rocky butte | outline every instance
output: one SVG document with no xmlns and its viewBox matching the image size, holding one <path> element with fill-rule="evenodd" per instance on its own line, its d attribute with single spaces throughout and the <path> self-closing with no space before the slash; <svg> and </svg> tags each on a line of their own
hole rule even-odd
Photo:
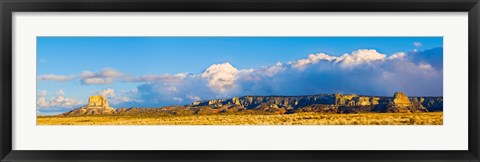
<svg viewBox="0 0 480 162">
<path fill-rule="evenodd" d="M 87 105 L 83 107 L 71 110 L 71 111 L 62 114 L 60 114 L 64 116 L 73 115 L 86 115 L 105 114 L 115 114 L 116 110 L 114 108 L 110 107 L 106 98 L 102 96 L 90 96 Z"/>
<path fill-rule="evenodd" d="M 189 105 L 179 106 L 169 106 L 157 108 L 121 108 L 116 110 L 110 107 L 106 98 L 99 96 L 91 96 L 87 105 L 62 114 L 61 116 L 78 115 L 115 114 L 126 114 L 130 115 L 139 114 L 155 114 L 178 115 L 206 114 L 227 113 L 233 113 L 243 111 L 253 113 L 264 113 L 287 114 L 299 112 L 347 113 L 356 113 L 375 112 L 379 113 L 392 112 L 402 113 L 423 112 L 443 111 L 443 97 L 408 97 L 404 92 L 396 92 L 393 97 L 381 96 L 371 96 L 352 94 L 325 94 L 298 96 L 248 96 L 236 97 L 228 99 L 219 99 L 200 101 L 196 101 Z"/>
</svg>

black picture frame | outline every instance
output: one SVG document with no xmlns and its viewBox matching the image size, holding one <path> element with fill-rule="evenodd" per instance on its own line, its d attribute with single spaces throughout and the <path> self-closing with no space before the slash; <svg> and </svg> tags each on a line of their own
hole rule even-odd
<svg viewBox="0 0 480 162">
<path fill-rule="evenodd" d="M 479 54 L 479 12 L 480 6 L 478 0 L 0 0 L 1 28 L 0 95 L 1 113 L 0 122 L 0 146 L 1 161 L 150 161 L 374 161 L 479 161 L 479 103 Z M 198 151 L 194 150 L 184 151 L 95 151 L 66 151 L 12 150 L 12 12 L 40 12 L 89 12 L 93 11 L 100 12 L 157 12 L 172 11 L 176 12 L 209 11 L 263 12 L 267 11 L 310 12 L 350 12 L 354 11 L 383 12 L 468 12 L 468 94 L 468 151 L 387 151 L 383 150 L 369 151 L 341 150 L 319 151 L 262 151 L 258 150 L 238 151 Z"/>
</svg>

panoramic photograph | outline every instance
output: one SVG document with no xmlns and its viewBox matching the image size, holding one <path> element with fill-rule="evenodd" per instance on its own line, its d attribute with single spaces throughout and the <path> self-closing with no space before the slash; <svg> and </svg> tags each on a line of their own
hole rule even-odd
<svg viewBox="0 0 480 162">
<path fill-rule="evenodd" d="M 443 37 L 293 37 L 289 36 L 267 37 L 242 36 L 202 37 L 61 37 L 37 37 L 37 55 L 36 124 L 40 126 L 45 125 L 443 125 Z"/>
</svg>

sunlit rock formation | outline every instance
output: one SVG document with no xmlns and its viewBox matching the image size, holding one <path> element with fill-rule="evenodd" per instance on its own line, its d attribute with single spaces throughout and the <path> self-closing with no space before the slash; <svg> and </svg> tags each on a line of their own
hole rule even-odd
<svg viewBox="0 0 480 162">
<path fill-rule="evenodd" d="M 89 97 L 88 105 L 84 107 L 89 108 L 99 108 L 101 109 L 110 108 L 106 98 L 105 98 L 102 96 L 93 96 Z"/>
<path fill-rule="evenodd" d="M 210 106 L 214 107 L 231 106 L 243 107 L 249 109 L 257 108 L 263 104 L 269 106 L 273 107 L 286 108 L 298 108 L 314 104 L 334 104 L 335 100 L 334 95 L 326 94 L 320 95 L 298 96 L 249 96 L 237 97 L 230 99 L 218 99 L 203 101 L 197 101 L 190 105 L 195 106 Z"/>
<path fill-rule="evenodd" d="M 443 97 L 413 97 L 409 98 L 404 92 L 396 92 L 393 97 L 371 96 L 352 94 L 325 94 L 301 96 L 249 96 L 237 97 L 229 99 L 218 99 L 194 102 L 189 106 L 208 106 L 214 108 L 239 108 L 265 110 L 278 109 L 282 109 L 289 110 L 286 112 L 299 111 L 308 111 L 327 112 L 348 113 L 371 112 L 403 112 L 407 113 L 412 112 L 426 112 L 430 109 L 433 111 L 443 111 Z"/>
<path fill-rule="evenodd" d="M 400 106 L 411 106 L 412 104 L 408 97 L 402 92 L 396 92 L 394 95 L 393 104 Z"/>
<path fill-rule="evenodd" d="M 106 98 L 102 96 L 91 96 L 90 98 L 89 96 L 89 101 L 87 105 L 83 107 L 71 110 L 71 111 L 62 114 L 60 114 L 64 116 L 79 115 L 90 115 L 109 114 L 115 114 L 116 112 L 116 110 L 114 108 L 110 107 Z"/>
<path fill-rule="evenodd" d="M 327 94 L 296 96 L 249 96 L 235 97 L 228 99 L 217 99 L 200 101 L 196 101 L 189 105 L 181 105 L 151 108 L 120 108 L 116 110 L 110 107 L 106 98 L 101 96 L 91 96 L 87 105 L 62 114 L 62 116 L 79 115 L 98 115 L 102 114 L 129 115 L 143 114 L 172 115 L 192 115 L 196 114 L 203 115 L 210 114 L 227 113 L 266 114 L 288 114 L 300 112 L 340 113 L 364 113 L 369 112 L 386 113 L 390 112 L 401 113 L 430 112 L 428 111 L 443 111 L 443 97 L 430 97 L 426 96 L 420 97 L 408 97 L 404 92 L 397 92 L 392 96 L 371 96 L 352 94 Z"/>
</svg>

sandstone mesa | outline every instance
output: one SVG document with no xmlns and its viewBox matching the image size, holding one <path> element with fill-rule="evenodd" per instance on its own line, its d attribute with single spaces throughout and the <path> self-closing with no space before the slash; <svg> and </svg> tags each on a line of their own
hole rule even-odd
<svg viewBox="0 0 480 162">
<path fill-rule="evenodd" d="M 59 116 L 92 115 L 115 115 L 143 113 L 151 114 L 156 113 L 179 115 L 208 114 L 225 113 L 232 113 L 244 111 L 251 111 L 281 114 L 289 114 L 297 112 L 312 112 L 335 113 L 358 113 L 375 112 L 379 113 L 394 112 L 407 113 L 420 112 L 443 111 L 443 97 L 408 97 L 404 92 L 396 92 L 393 97 L 377 96 L 369 96 L 353 94 L 326 94 L 299 96 L 248 96 L 236 97 L 228 99 L 217 99 L 202 101 L 196 101 L 189 105 L 179 106 L 167 106 L 159 108 L 123 108 L 115 109 L 109 106 L 107 99 L 101 96 L 91 96 L 87 105 L 62 114 Z"/>
<path fill-rule="evenodd" d="M 116 110 L 114 108 L 110 107 L 106 98 L 102 96 L 90 96 L 88 102 L 89 103 L 85 106 L 80 108 L 74 109 L 66 113 L 61 114 L 62 116 L 75 115 L 88 115 L 107 114 L 115 114 L 116 112 Z"/>
</svg>

